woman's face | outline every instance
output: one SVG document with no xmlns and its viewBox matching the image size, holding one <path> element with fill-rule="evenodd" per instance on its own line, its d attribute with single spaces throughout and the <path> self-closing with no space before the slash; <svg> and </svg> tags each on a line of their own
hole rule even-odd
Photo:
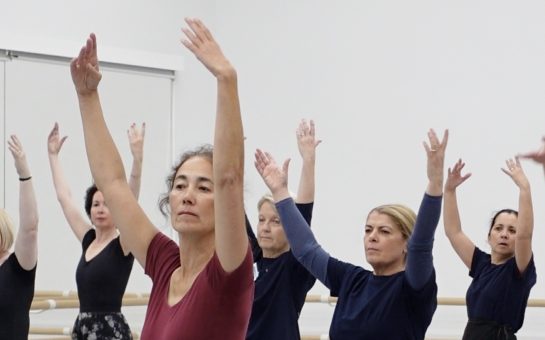
<svg viewBox="0 0 545 340">
<path fill-rule="evenodd" d="M 90 214 L 91 221 L 95 227 L 100 228 L 110 228 L 114 226 L 112 217 L 108 208 L 105 202 L 104 197 L 101 191 L 96 191 L 93 197 Z"/>
<path fill-rule="evenodd" d="M 262 248 L 264 257 L 271 258 L 275 258 L 279 256 L 283 253 L 289 250 L 289 245 L 277 211 L 271 202 L 265 201 L 261 206 L 259 210 L 259 220 L 257 228 L 258 234 L 258 242 L 260 247 Z"/>
<path fill-rule="evenodd" d="M 367 262 L 373 267 L 375 274 L 380 275 L 390 275 L 403 270 L 404 266 L 407 242 L 403 235 L 390 216 L 373 211 L 369 214 L 365 228 L 364 245 Z"/>
<path fill-rule="evenodd" d="M 514 255 L 517 217 L 515 214 L 504 212 L 497 216 L 491 229 L 488 237 L 488 241 L 491 247 L 491 251 L 497 254 L 501 258 L 509 258 Z"/>
<path fill-rule="evenodd" d="M 189 159 L 183 163 L 178 170 L 173 181 L 173 186 L 169 194 L 169 202 L 171 214 L 171 221 L 174 228 L 177 232 L 190 233 L 195 232 L 199 233 L 206 232 L 213 232 L 214 228 L 214 192 L 212 164 L 207 158 L 197 156 Z"/>
</svg>

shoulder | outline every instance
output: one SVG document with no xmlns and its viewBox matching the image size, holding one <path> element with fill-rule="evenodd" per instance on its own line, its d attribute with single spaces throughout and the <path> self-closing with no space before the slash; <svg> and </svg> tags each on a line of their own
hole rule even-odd
<svg viewBox="0 0 545 340">
<path fill-rule="evenodd" d="M 82 246 L 85 248 L 87 248 L 92 242 L 96 237 L 96 232 L 94 228 L 92 226 L 84 235 L 82 241 Z"/>
</svg>

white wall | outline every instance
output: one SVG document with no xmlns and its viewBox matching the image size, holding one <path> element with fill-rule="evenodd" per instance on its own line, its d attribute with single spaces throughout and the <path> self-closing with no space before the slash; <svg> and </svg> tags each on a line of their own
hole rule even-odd
<svg viewBox="0 0 545 340">
<path fill-rule="evenodd" d="M 96 31 L 104 45 L 182 56 L 185 67 L 176 84 L 176 152 L 211 139 L 215 97 L 213 80 L 196 60 L 183 51 L 177 42 L 183 16 L 200 16 L 209 23 L 227 55 L 237 67 L 247 142 L 247 206 L 252 222 L 256 220 L 255 201 L 266 190 L 253 168 L 252 153 L 256 147 L 265 148 L 281 159 L 292 156 L 291 185 L 295 191 L 300 165 L 295 144 L 294 131 L 298 121 L 303 117 L 316 119 L 319 137 L 324 140 L 318 151 L 316 204 L 313 227 L 319 240 L 336 257 L 363 265 L 362 228 L 367 212 L 376 205 L 392 202 L 405 203 L 416 209 L 426 184 L 425 157 L 421 144 L 429 127 L 451 130 L 447 164 L 462 156 L 473 176 L 460 190 L 460 205 L 465 231 L 477 245 L 485 249 L 488 218 L 499 208 L 517 206 L 517 191 L 510 179 L 499 170 L 505 159 L 518 152 L 536 148 L 544 131 L 545 53 L 545 3 L 538 1 L 400 1 L 265 1 L 233 0 L 229 1 L 141 2 L 99 2 L 91 7 L 79 2 L 9 3 L 0 13 L 0 39 L 7 34 L 32 41 L 47 39 L 80 42 L 89 31 Z M 463 296 L 470 280 L 439 228 L 434 252 L 440 296 Z M 545 272 L 545 253 L 539 243 L 544 237 L 545 211 L 541 208 L 545 200 L 543 173 L 538 166 L 525 162 L 524 166 L 533 186 L 536 228 L 534 235 L 538 282 L 531 293 L 531 298 L 545 298 L 545 282 L 540 275 Z M 429 333 L 446 335 L 461 331 L 465 321 L 463 310 L 441 309 L 436 315 Z M 544 338 L 543 312 L 529 311 L 521 337 Z M 303 329 L 327 331 L 328 310 L 311 313 L 314 308 L 302 317 Z M 460 326 L 452 330 L 446 319 L 453 314 Z M 326 292 L 317 285 L 315 292 Z"/>
</svg>

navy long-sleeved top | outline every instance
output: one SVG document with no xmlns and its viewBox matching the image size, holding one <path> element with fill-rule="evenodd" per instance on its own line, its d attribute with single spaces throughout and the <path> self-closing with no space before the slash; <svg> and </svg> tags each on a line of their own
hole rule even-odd
<svg viewBox="0 0 545 340">
<path fill-rule="evenodd" d="M 418 213 L 413 233 L 409 240 L 406 267 L 404 271 L 388 276 L 376 276 L 372 272 L 351 264 L 342 262 L 332 257 L 321 248 L 295 206 L 291 198 L 280 201 L 276 205 L 293 254 L 312 274 L 329 288 L 332 296 L 337 296 L 338 300 L 329 333 L 331 339 L 392 339 L 423 340 L 437 305 L 437 289 L 432 254 L 434 235 L 440 216 L 442 197 L 435 197 L 425 194 Z"/>
<path fill-rule="evenodd" d="M 251 315 L 246 340 L 296 340 L 300 339 L 298 320 L 307 292 L 311 289 L 315 282 L 314 276 L 298 262 L 290 250 L 275 258 L 258 257 L 256 262 L 259 274 L 255 282 L 255 289 Z M 298 210 L 302 215 L 307 224 L 311 223 L 313 203 L 296 204 Z M 254 252 L 254 256 L 261 253 L 261 247 L 258 252 Z M 253 234 L 254 242 L 257 245 L 257 240 Z M 253 236 L 249 234 L 250 240 Z M 247 228 L 249 223 L 247 220 Z"/>
</svg>

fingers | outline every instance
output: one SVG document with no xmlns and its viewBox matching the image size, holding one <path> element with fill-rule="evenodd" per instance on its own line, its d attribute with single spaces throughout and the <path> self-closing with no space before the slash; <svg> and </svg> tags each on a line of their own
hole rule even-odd
<svg viewBox="0 0 545 340">
<path fill-rule="evenodd" d="M 448 144 L 449 130 L 447 129 L 445 129 L 441 143 L 441 145 L 443 149 L 446 148 L 447 144 Z"/>
<path fill-rule="evenodd" d="M 206 26 L 198 19 L 186 18 L 185 21 L 188 24 L 189 28 L 182 28 L 183 33 L 187 36 L 187 40 L 181 42 L 187 47 L 191 49 L 191 48 L 188 44 L 192 45 L 198 48 L 206 41 L 214 40 L 210 32 Z"/>
<path fill-rule="evenodd" d="M 59 147 L 58 146 L 59 150 L 61 149 L 65 141 L 68 137 L 69 136 L 65 136 L 60 140 Z"/>
<path fill-rule="evenodd" d="M 284 174 L 287 174 L 288 173 L 289 165 L 291 158 L 290 160 L 289 158 L 284 161 L 282 169 Z"/>
<path fill-rule="evenodd" d="M 58 124 L 56 121 L 52 130 L 51 130 L 48 136 L 48 140 L 51 140 L 54 136 L 58 135 Z"/>
<path fill-rule="evenodd" d="M 95 57 L 96 58 L 98 54 L 97 51 L 96 35 L 93 33 L 91 33 L 90 36 L 91 43 L 92 47 L 92 51 L 91 55 Z M 98 63 L 97 66 L 98 68 Z"/>
<path fill-rule="evenodd" d="M 14 157 L 18 157 L 22 155 L 23 153 L 23 149 L 21 144 L 17 136 L 15 135 L 11 135 L 7 142 L 8 142 L 8 148 Z"/>
<path fill-rule="evenodd" d="M 445 150 L 448 140 L 449 133 L 448 129 L 445 130 L 441 141 L 438 138 L 436 133 L 434 129 L 429 129 L 428 133 L 427 134 L 429 142 L 429 146 L 425 141 L 423 144 L 425 149 L 427 153 L 432 152 L 434 152 L 440 150 Z"/>
</svg>

